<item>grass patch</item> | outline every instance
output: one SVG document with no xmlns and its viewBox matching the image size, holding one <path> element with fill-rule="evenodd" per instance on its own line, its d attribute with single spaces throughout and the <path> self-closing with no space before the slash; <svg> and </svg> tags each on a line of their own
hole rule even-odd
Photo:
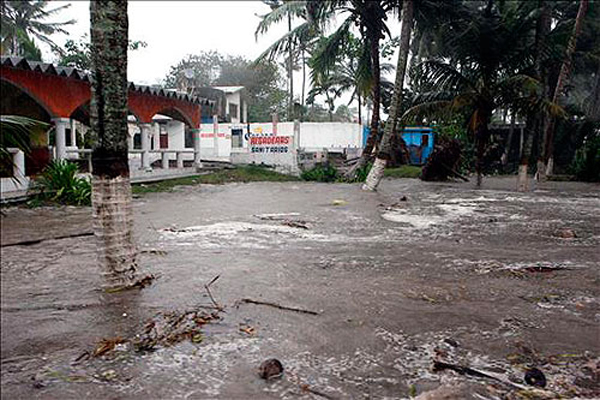
<svg viewBox="0 0 600 400">
<path fill-rule="evenodd" d="M 298 181 L 297 177 L 279 173 L 263 167 L 257 166 L 245 166 L 232 169 L 220 170 L 206 174 L 154 182 L 150 183 L 136 184 L 132 185 L 132 194 L 141 194 L 159 192 L 170 192 L 176 186 L 191 186 L 199 184 L 222 184 L 234 182 L 250 182 L 267 181 L 271 182 L 292 181 Z"/>
<path fill-rule="evenodd" d="M 385 169 L 384 176 L 391 178 L 417 178 L 420 176 L 422 168 L 418 166 L 407 165 L 403 165 L 397 168 L 389 168 Z"/>
</svg>

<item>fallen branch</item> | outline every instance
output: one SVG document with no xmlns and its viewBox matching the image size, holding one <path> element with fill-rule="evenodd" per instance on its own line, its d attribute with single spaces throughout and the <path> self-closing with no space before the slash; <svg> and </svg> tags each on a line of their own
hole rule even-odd
<svg viewBox="0 0 600 400">
<path fill-rule="evenodd" d="M 437 361 L 434 361 L 433 370 L 435 372 L 445 370 L 452 370 L 462 375 L 466 375 L 483 378 L 491 379 L 505 384 L 522 390 L 527 390 L 528 388 L 522 385 L 512 382 L 505 378 L 501 376 L 487 372 L 480 371 L 472 368 L 455 364 L 446 363 Z"/>
<path fill-rule="evenodd" d="M 0 247 L 21 246 L 28 246 L 41 243 L 41 242 L 51 240 L 57 240 L 64 239 L 81 237 L 88 236 L 93 236 L 95 232 L 83 232 L 85 233 L 80 233 L 68 235 L 59 236 L 55 237 L 38 239 L 21 241 L 19 242 L 12 243 L 0 245 Z"/>
<path fill-rule="evenodd" d="M 223 311 L 223 307 L 216 301 L 212 294 L 210 290 L 210 285 L 211 285 L 216 281 L 217 281 L 220 276 L 221 275 L 218 275 L 212 279 L 209 283 L 204 285 L 205 288 L 215 308 L 219 311 Z"/>
<path fill-rule="evenodd" d="M 238 301 L 241 303 L 248 303 L 252 304 L 269 306 L 283 310 L 291 311 L 313 315 L 319 315 L 319 313 L 314 311 L 297 308 L 293 307 L 283 306 L 275 303 L 263 301 L 255 300 L 247 298 L 244 298 Z"/>
</svg>

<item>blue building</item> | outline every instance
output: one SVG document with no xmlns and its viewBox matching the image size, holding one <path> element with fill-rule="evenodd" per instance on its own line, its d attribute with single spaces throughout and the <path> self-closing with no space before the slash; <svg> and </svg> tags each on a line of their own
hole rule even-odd
<svg viewBox="0 0 600 400">
<path fill-rule="evenodd" d="M 425 164 L 428 158 L 432 153 L 434 145 L 434 133 L 433 128 L 422 126 L 406 126 L 402 132 L 402 137 L 406 144 L 409 151 L 410 165 L 421 165 Z M 363 147 L 365 147 L 368 136 L 370 132 L 370 128 L 364 125 L 363 132 Z"/>
</svg>

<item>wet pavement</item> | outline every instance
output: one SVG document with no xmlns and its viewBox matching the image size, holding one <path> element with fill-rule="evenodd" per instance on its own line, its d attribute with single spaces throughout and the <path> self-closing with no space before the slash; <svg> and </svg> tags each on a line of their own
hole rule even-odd
<svg viewBox="0 0 600 400">
<path fill-rule="evenodd" d="M 1 398 L 230 398 L 404 398 L 446 385 L 458 390 L 453 398 L 516 398 L 521 394 L 512 385 L 430 369 L 434 360 L 455 363 L 498 374 L 522 386 L 524 367 L 537 366 L 547 374 L 547 391 L 569 397 L 600 398 L 600 202 L 598 185 L 550 182 L 528 194 L 514 192 L 514 179 L 488 179 L 481 191 L 465 183 L 425 183 L 414 179 L 385 180 L 378 193 L 363 192 L 357 185 L 301 183 L 260 183 L 179 187 L 172 193 L 149 194 L 134 200 L 136 236 L 141 250 L 140 265 L 158 278 L 153 285 L 140 291 L 108 294 L 101 291 L 101 273 L 95 259 L 89 208 L 7 208 L 2 218 L 1 281 Z M 102 357 L 75 361 L 85 351 L 91 351 L 103 338 L 135 338 L 148 320 L 159 313 L 203 309 L 212 305 L 203 286 L 219 274 L 219 279 L 210 286 L 213 296 L 225 308 L 218 320 L 204 325 L 202 338 L 138 354 L 125 343 Z M 271 356 L 281 360 L 286 370 L 283 378 L 267 382 L 258 377 L 258 365 Z M 315 315 L 244 302 L 245 298 L 313 311 Z M 16 245 L 24 240 L 42 240 L 28 245 Z"/>
</svg>

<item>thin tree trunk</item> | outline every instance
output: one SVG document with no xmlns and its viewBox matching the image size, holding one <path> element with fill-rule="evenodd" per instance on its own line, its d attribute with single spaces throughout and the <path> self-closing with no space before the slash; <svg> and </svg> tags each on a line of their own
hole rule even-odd
<svg viewBox="0 0 600 400">
<path fill-rule="evenodd" d="M 361 111 L 362 113 L 361 107 L 362 109 L 361 99 L 361 95 L 359 94 L 357 94 L 358 110 L 358 122 L 362 127 L 362 116 Z"/>
<path fill-rule="evenodd" d="M 127 94 L 128 83 L 127 77 L 128 18 L 126 1 L 91 1 L 90 6 L 91 28 L 91 52 L 94 74 L 91 103 L 91 124 L 96 140 L 92 153 L 93 173 L 92 201 L 94 217 L 94 232 L 98 242 L 99 260 L 103 268 L 109 287 L 132 285 L 136 278 L 136 248 L 134 243 L 128 159 Z"/>
<path fill-rule="evenodd" d="M 389 117 L 385 126 L 385 130 L 378 147 L 378 153 L 373 167 L 369 173 L 363 188 L 365 190 L 375 190 L 383 177 L 386 164 L 391 155 L 391 138 L 395 134 L 403 97 L 403 86 L 410 46 L 411 33 L 413 22 L 413 0 L 404 0 L 402 8 L 402 24 L 400 50 L 398 58 L 393 96 L 391 101 Z"/>
<path fill-rule="evenodd" d="M 561 68 L 557 82 L 552 100 L 553 103 L 558 104 L 571 69 L 572 65 L 572 57 L 576 47 L 577 39 L 581 31 L 583 20 L 588 7 L 589 0 L 580 0 L 579 9 L 576 18 L 574 27 Z M 546 128 L 544 138 L 543 158 L 546 168 L 544 172 L 538 171 L 541 180 L 545 179 L 547 175 L 551 175 L 553 167 L 554 136 L 555 132 L 555 119 L 552 115 L 548 115 L 547 120 L 545 124 Z"/>
<path fill-rule="evenodd" d="M 294 118 L 293 90 L 293 56 L 292 41 L 291 36 L 288 40 L 288 56 L 289 60 L 288 60 L 289 86 L 289 91 L 290 89 L 289 98 L 288 121 L 292 121 Z M 288 29 L 290 33 L 292 29 L 292 21 L 291 14 L 288 14 Z"/>
<path fill-rule="evenodd" d="M 302 108 L 304 111 L 305 101 L 305 95 L 306 75 L 306 63 L 305 54 L 305 50 L 303 47 L 302 52 L 302 96 L 301 100 Z"/>
<path fill-rule="evenodd" d="M 373 84 L 371 96 L 372 98 L 372 111 L 370 129 L 369 135 L 361 156 L 356 164 L 346 172 L 345 178 L 350 180 L 354 179 L 358 170 L 366 166 L 368 161 L 371 157 L 372 152 L 375 147 L 378 134 L 380 115 L 380 101 L 381 97 L 380 92 L 380 73 L 379 50 L 379 38 L 376 34 L 369 37 L 370 45 L 371 58 L 373 73 Z"/>
<path fill-rule="evenodd" d="M 526 123 L 525 134 L 526 135 L 522 149 L 517 181 L 517 190 L 520 192 L 525 192 L 529 190 L 528 166 L 531 155 L 533 140 L 536 132 L 539 128 L 539 116 L 532 114 L 527 117 Z"/>
<path fill-rule="evenodd" d="M 516 121 L 516 117 L 514 111 L 511 115 L 510 126 L 507 141 L 505 145 L 504 151 L 501 157 L 501 162 L 503 166 L 506 166 L 508 162 L 508 159 L 510 152 L 512 144 L 512 140 L 514 135 Z"/>
<path fill-rule="evenodd" d="M 485 112 L 483 120 L 477 130 L 475 135 L 476 157 L 476 163 L 475 167 L 477 176 L 476 186 L 479 188 L 482 184 L 483 174 L 483 167 L 485 151 L 486 147 L 489 137 L 489 132 L 488 125 L 490 120 L 491 114 L 490 112 Z"/>
<path fill-rule="evenodd" d="M 525 170 L 525 178 L 520 171 L 517 187 L 520 191 L 528 190 L 528 186 L 525 182 L 529 159 L 531 155 L 531 148 L 527 148 L 528 140 L 533 142 L 534 136 L 538 135 L 540 144 L 538 154 L 537 171 L 536 176 L 540 176 L 540 171 L 543 171 L 545 167 L 543 160 L 543 148 L 544 134 L 539 130 L 543 128 L 544 115 L 542 111 L 538 111 L 535 115 L 531 115 L 527 116 L 525 134 L 527 135 L 521 156 L 521 163 L 518 171 Z M 547 0 L 539 0 L 539 4 L 541 12 L 536 25 L 535 47 L 534 70 L 535 78 L 542 82 L 543 86 L 543 98 L 546 99 L 548 92 L 548 79 L 547 68 L 542 67 L 542 56 L 546 41 L 551 25 L 551 11 Z"/>
</svg>

